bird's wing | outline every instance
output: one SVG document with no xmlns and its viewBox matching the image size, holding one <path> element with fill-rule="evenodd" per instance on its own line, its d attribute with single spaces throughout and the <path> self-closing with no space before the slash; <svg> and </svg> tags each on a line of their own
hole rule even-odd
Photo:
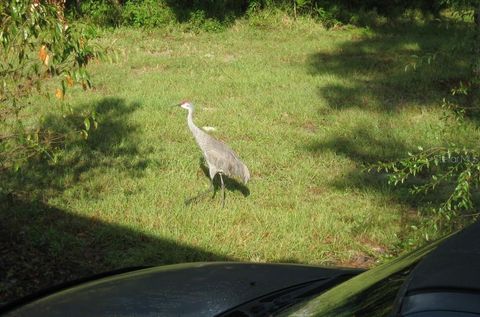
<svg viewBox="0 0 480 317">
<path fill-rule="evenodd" d="M 216 147 L 212 147 L 206 150 L 205 154 L 208 164 L 215 168 L 219 172 L 221 172 L 228 176 L 234 177 L 238 177 L 245 181 L 246 176 L 248 175 L 247 179 L 249 178 L 249 174 L 248 170 L 246 166 L 238 157 L 235 152 L 229 148 L 226 144 L 221 143 L 221 146 Z"/>
</svg>

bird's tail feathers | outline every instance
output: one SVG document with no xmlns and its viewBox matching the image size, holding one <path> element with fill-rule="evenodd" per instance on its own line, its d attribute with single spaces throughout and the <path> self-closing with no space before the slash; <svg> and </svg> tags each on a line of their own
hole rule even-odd
<svg viewBox="0 0 480 317">
<path fill-rule="evenodd" d="M 245 185 L 246 185 L 250 178 L 250 173 L 246 165 L 244 163 L 243 165 L 244 172 L 243 175 L 243 181 Z"/>
</svg>

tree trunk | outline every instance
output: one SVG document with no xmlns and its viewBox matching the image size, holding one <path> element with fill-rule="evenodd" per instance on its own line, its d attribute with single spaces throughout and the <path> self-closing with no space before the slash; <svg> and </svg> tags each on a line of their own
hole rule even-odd
<svg viewBox="0 0 480 317">
<path fill-rule="evenodd" d="M 81 4 L 81 0 L 75 0 L 75 8 L 78 14 L 81 15 L 82 15 Z"/>
<path fill-rule="evenodd" d="M 294 20 L 298 19 L 297 18 L 297 5 L 296 0 L 293 0 L 293 6 L 294 16 Z"/>
</svg>

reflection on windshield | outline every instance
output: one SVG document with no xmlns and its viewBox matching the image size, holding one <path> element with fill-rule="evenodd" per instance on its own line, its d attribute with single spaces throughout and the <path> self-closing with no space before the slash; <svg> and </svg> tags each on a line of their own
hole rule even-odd
<svg viewBox="0 0 480 317">
<path fill-rule="evenodd" d="M 285 312 L 282 316 L 319 316 L 326 317 L 333 316 L 337 317 L 348 316 L 361 316 L 376 317 L 389 316 L 392 312 L 393 304 L 398 291 L 413 267 L 427 254 L 438 246 L 447 236 L 419 249 L 398 258 L 390 262 L 361 274 L 337 286 L 305 303 L 300 304 Z"/>
</svg>

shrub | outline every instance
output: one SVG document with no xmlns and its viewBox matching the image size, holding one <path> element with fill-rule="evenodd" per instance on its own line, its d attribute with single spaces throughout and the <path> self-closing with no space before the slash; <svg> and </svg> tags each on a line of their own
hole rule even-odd
<svg viewBox="0 0 480 317">
<path fill-rule="evenodd" d="M 186 28 L 191 31 L 197 31 L 202 30 L 212 32 L 217 32 L 225 29 L 225 24 L 219 21 L 212 18 L 207 18 L 205 11 L 201 10 L 195 10 L 190 13 L 188 20 L 187 26 Z"/>
<path fill-rule="evenodd" d="M 318 7 L 315 11 L 315 15 L 314 13 L 315 18 L 327 28 L 330 28 L 335 26 L 336 25 L 341 24 L 340 22 L 335 16 L 334 12 L 331 11 L 333 10 L 326 10 L 322 7 Z"/>
<path fill-rule="evenodd" d="M 121 24 L 122 20 L 122 7 L 113 2 L 106 0 L 86 0 L 81 2 L 81 11 L 83 14 L 83 18 L 89 22 L 101 26 L 117 26 Z"/>
<path fill-rule="evenodd" d="M 123 24 L 138 27 L 156 27 L 170 24 L 174 22 L 176 18 L 171 8 L 167 6 L 165 2 L 161 1 L 153 0 L 134 1 L 130 0 L 125 3 L 122 13 L 122 20 Z"/>
</svg>

